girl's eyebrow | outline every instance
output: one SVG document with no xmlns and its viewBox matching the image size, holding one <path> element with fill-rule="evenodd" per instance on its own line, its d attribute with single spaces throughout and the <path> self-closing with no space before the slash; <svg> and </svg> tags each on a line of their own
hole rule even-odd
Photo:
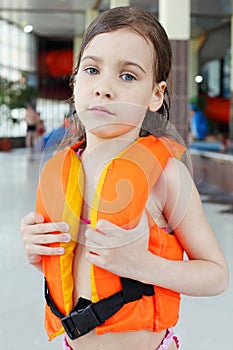
<svg viewBox="0 0 233 350">
<path fill-rule="evenodd" d="M 120 63 L 125 66 L 134 66 L 138 68 L 145 74 L 146 74 L 146 72 L 141 65 L 133 61 L 124 60 L 123 59 Z"/>
<path fill-rule="evenodd" d="M 123 66 L 134 66 L 138 68 L 145 74 L 146 74 L 146 72 L 141 65 L 133 61 L 125 60 L 121 60 L 120 63 Z M 82 63 L 84 61 L 90 59 L 97 62 L 101 62 L 103 61 L 102 58 L 101 58 L 97 56 L 87 55 L 89 56 L 84 56 L 81 60 Z"/>
<path fill-rule="evenodd" d="M 99 57 L 97 56 L 93 56 L 89 55 L 88 56 L 84 56 L 81 60 L 81 62 L 86 61 L 84 60 L 90 59 L 94 61 L 100 62 L 103 60 Z"/>
</svg>

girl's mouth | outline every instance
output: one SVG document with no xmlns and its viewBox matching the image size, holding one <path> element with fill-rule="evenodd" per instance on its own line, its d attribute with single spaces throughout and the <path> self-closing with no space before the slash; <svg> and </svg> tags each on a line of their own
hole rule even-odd
<svg viewBox="0 0 233 350">
<path fill-rule="evenodd" d="M 95 106 L 94 106 L 90 108 L 87 109 L 90 111 L 91 111 L 95 112 L 99 114 L 114 115 L 114 113 L 108 109 L 106 108 L 101 105 L 97 105 Z"/>
</svg>

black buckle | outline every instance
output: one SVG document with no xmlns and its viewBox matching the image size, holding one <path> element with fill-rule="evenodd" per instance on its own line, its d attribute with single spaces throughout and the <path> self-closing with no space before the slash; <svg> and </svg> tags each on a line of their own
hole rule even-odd
<svg viewBox="0 0 233 350">
<path fill-rule="evenodd" d="M 66 331 L 69 337 L 73 340 L 84 335 L 103 323 L 104 322 L 100 322 L 95 313 L 93 309 L 91 304 L 84 309 L 81 309 L 77 311 L 73 311 L 68 315 L 62 318 L 61 319 L 62 324 Z"/>
</svg>

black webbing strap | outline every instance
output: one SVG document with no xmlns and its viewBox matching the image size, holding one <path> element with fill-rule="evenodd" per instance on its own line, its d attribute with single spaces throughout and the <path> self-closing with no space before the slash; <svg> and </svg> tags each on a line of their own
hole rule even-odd
<svg viewBox="0 0 233 350">
<path fill-rule="evenodd" d="M 89 300 L 82 298 L 80 298 L 70 314 L 66 316 L 61 313 L 55 304 L 50 295 L 46 280 L 45 281 L 45 299 L 52 312 L 61 319 L 62 324 L 70 338 L 75 339 L 91 331 L 96 327 L 101 325 L 123 307 L 125 304 L 142 298 L 143 295 L 148 296 L 154 295 L 154 286 L 130 279 L 126 278 L 121 278 L 122 290 L 110 296 L 95 303 L 93 303 Z"/>
<path fill-rule="evenodd" d="M 57 317 L 61 318 L 65 316 L 64 314 L 60 312 L 58 308 L 54 302 L 50 294 L 48 286 L 46 279 L 45 277 L 44 279 L 44 295 L 47 305 L 49 306 L 51 310 Z"/>
</svg>

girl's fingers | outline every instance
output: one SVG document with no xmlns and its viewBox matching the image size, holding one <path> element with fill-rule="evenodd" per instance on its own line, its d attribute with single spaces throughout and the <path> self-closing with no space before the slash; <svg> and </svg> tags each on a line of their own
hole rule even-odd
<svg viewBox="0 0 233 350">
<path fill-rule="evenodd" d="M 44 224 L 31 225 L 30 228 L 28 227 L 29 228 L 31 233 L 40 233 L 45 234 L 53 232 L 68 232 L 69 230 L 69 226 L 67 223 L 59 222 L 57 223 L 42 223 Z"/>
<path fill-rule="evenodd" d="M 99 220 L 97 223 L 96 228 L 103 233 L 109 237 L 114 237 L 116 236 L 116 232 L 123 233 L 127 232 L 127 234 L 133 233 L 131 234 L 141 236 L 144 234 L 148 233 L 148 221 L 147 216 L 145 211 L 143 211 L 140 220 L 138 224 L 135 228 L 128 230 L 125 229 L 105 220 Z"/>
<path fill-rule="evenodd" d="M 60 223 L 52 223 L 32 224 L 29 225 L 29 224 L 21 226 L 21 230 L 22 234 L 45 234 L 53 232 L 68 232 L 69 230 L 69 226 L 67 223 L 63 222 L 58 222 Z"/>
<path fill-rule="evenodd" d="M 104 268 L 105 264 L 105 262 L 103 258 L 97 254 L 93 254 L 92 252 L 87 252 L 85 256 L 88 261 L 93 264 L 100 267 Z"/>
<path fill-rule="evenodd" d="M 30 253 L 28 253 L 28 257 L 37 256 L 47 255 L 46 256 L 62 255 L 65 253 L 65 249 L 62 247 L 50 248 L 52 247 L 42 246 L 43 245 L 39 246 L 33 245 L 30 250 Z"/>
<path fill-rule="evenodd" d="M 85 235 L 87 239 L 86 241 L 86 245 L 89 247 L 95 247 L 104 246 L 107 244 L 108 240 L 108 238 L 103 234 L 94 230 L 95 229 L 89 228 L 85 231 Z"/>
<path fill-rule="evenodd" d="M 41 262 L 41 256 L 37 255 L 29 255 L 28 258 L 28 262 L 31 264 L 37 264 Z"/>
<path fill-rule="evenodd" d="M 65 253 L 65 249 L 62 247 L 50 247 L 49 244 L 55 243 L 68 242 L 71 240 L 71 236 L 68 232 L 69 230 L 69 226 L 66 222 L 50 223 L 44 223 L 44 219 L 42 215 L 38 213 L 34 212 L 29 212 L 21 221 L 21 231 L 23 238 L 27 258 L 29 263 L 33 265 L 37 265 L 41 270 L 41 256 L 53 256 L 62 255 Z"/>
<path fill-rule="evenodd" d="M 36 233 L 44 233 L 57 231 L 64 232 L 68 232 L 69 230 L 69 226 L 66 222 L 48 223 L 44 223 L 44 219 L 42 215 L 40 213 L 34 212 L 29 212 L 21 221 L 21 230 L 22 232 L 26 231 Z"/>
<path fill-rule="evenodd" d="M 47 245 L 45 244 L 64 242 L 69 242 L 71 239 L 71 235 L 67 233 L 68 234 L 40 234 L 32 236 L 32 240 L 31 243 L 36 244 Z"/>
<path fill-rule="evenodd" d="M 135 228 L 128 230 L 122 228 L 108 221 L 102 220 L 98 221 L 97 225 L 98 232 L 91 228 L 91 227 L 86 230 L 85 235 L 87 239 L 86 244 L 89 248 L 115 248 L 125 246 L 134 242 L 143 237 L 143 236 L 148 237 L 149 231 L 147 216 L 144 211 L 141 216 L 140 220 L 138 224 Z"/>
<path fill-rule="evenodd" d="M 39 223 L 43 223 L 44 221 L 44 219 L 42 215 L 36 212 L 31 212 L 29 213 L 25 216 L 22 218 L 21 223 L 21 227 L 27 225 L 31 225 Z"/>
</svg>

